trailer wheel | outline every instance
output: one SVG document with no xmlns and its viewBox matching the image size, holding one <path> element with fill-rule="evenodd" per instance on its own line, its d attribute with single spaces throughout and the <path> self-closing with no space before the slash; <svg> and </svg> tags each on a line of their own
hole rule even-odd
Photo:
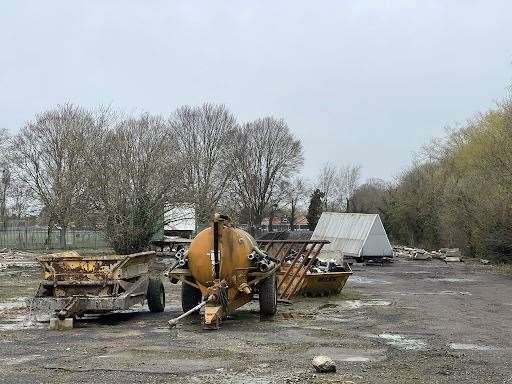
<svg viewBox="0 0 512 384">
<path fill-rule="evenodd" d="M 146 297 L 148 305 L 150 312 L 163 312 L 165 307 L 165 293 L 163 284 L 161 280 L 156 278 L 150 278 L 149 281 L 147 293 Z"/>
<path fill-rule="evenodd" d="M 277 310 L 277 294 L 276 279 L 275 275 L 271 275 L 265 279 L 260 282 L 259 287 L 259 297 L 260 315 L 271 316 L 275 314 Z"/>
<path fill-rule="evenodd" d="M 202 300 L 202 294 L 199 289 L 184 282 L 182 282 L 181 295 L 182 306 L 183 312 L 186 312 L 198 305 Z"/>
</svg>

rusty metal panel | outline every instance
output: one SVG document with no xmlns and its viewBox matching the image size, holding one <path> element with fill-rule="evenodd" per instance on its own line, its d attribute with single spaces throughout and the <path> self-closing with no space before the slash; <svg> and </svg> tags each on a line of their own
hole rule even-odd
<svg viewBox="0 0 512 384">
<path fill-rule="evenodd" d="M 304 283 L 304 277 L 315 261 L 322 249 L 324 245 L 329 244 L 328 240 L 258 240 L 258 246 L 265 250 L 271 256 L 279 260 L 281 265 L 277 275 L 278 283 L 278 298 L 288 300 L 295 296 L 301 289 Z"/>
<path fill-rule="evenodd" d="M 110 279 L 127 279 L 149 273 L 149 263 L 155 252 L 145 252 L 128 255 L 109 255 L 105 256 L 87 255 L 83 256 L 74 251 L 66 252 L 37 257 L 37 261 L 43 266 L 43 280 L 47 280 L 55 282 L 62 281 L 76 282 L 78 286 L 80 282 L 89 281 L 105 282 Z"/>
</svg>

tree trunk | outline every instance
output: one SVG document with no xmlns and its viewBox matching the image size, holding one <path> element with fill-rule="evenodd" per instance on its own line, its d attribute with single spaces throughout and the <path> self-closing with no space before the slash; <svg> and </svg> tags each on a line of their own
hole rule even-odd
<svg viewBox="0 0 512 384">
<path fill-rule="evenodd" d="M 60 230 L 59 245 L 61 249 L 65 249 L 66 247 L 66 236 L 67 228 L 64 226 L 62 226 L 62 227 Z"/>
<path fill-rule="evenodd" d="M 7 185 L 5 184 L 3 189 L 1 207 L 1 218 L 3 222 L 3 226 L 5 230 L 7 227 L 7 216 L 6 201 L 6 197 Z"/>
<path fill-rule="evenodd" d="M 52 219 L 50 218 L 48 222 L 47 232 L 47 236 L 45 240 L 45 244 L 46 248 L 50 248 L 51 244 L 51 237 L 52 223 Z"/>
<path fill-rule="evenodd" d="M 296 208 L 294 203 L 292 202 L 291 206 L 290 221 L 290 230 L 293 231 L 295 230 L 295 222 L 294 224 L 295 218 L 295 212 Z"/>
<path fill-rule="evenodd" d="M 273 232 L 273 228 L 274 214 L 274 209 L 272 209 L 271 212 L 269 220 L 268 229 L 269 232 Z"/>
</svg>

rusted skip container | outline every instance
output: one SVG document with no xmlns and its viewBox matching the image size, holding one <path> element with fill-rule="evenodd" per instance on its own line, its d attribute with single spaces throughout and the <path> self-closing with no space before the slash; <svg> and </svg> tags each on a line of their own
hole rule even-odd
<svg viewBox="0 0 512 384">
<path fill-rule="evenodd" d="M 348 263 L 343 263 L 343 271 L 329 272 L 326 271 L 316 272 L 315 264 L 323 246 L 331 243 L 327 240 L 282 239 L 258 240 L 261 247 L 275 258 L 281 261 L 279 270 L 277 275 L 278 285 L 278 294 L 280 299 L 289 300 L 300 294 L 313 296 L 334 294 L 338 294 L 344 287 L 348 278 L 352 275 L 352 271 Z"/>
<path fill-rule="evenodd" d="M 302 287 L 299 293 L 306 296 L 322 296 L 339 294 L 344 287 L 348 279 L 353 273 L 347 263 L 346 272 L 335 272 L 313 273 L 306 274 Z"/>
<path fill-rule="evenodd" d="M 345 271 L 341 272 L 325 272 L 317 273 L 309 271 L 302 273 L 303 266 L 295 266 L 291 267 L 286 265 L 282 265 L 277 275 L 278 283 L 281 287 L 289 287 L 287 291 L 281 291 L 280 294 L 285 295 L 289 292 L 295 292 L 299 295 L 310 296 L 323 296 L 339 294 L 344 287 L 348 279 L 353 273 L 349 265 L 345 263 L 344 265 Z"/>
</svg>

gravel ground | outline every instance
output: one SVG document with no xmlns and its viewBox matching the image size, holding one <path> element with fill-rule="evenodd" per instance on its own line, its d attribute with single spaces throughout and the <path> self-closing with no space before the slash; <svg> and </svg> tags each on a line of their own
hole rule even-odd
<svg viewBox="0 0 512 384">
<path fill-rule="evenodd" d="M 386 266 L 354 266 L 354 273 L 340 296 L 316 299 L 299 298 L 291 305 L 280 305 L 278 314 L 272 321 L 260 320 L 255 302 L 245 306 L 224 322 L 219 331 L 203 331 L 195 319 L 188 320 L 171 331 L 166 326 L 167 319 L 180 314 L 179 287 L 166 282 L 167 308 L 163 314 L 151 314 L 144 308 L 79 321 L 75 330 L 60 332 L 47 330 L 47 324 L 27 322 L 23 299 L 34 292 L 39 276 L 37 268 L 20 265 L 0 270 L 0 383 L 174 383 L 179 380 L 188 383 L 452 383 L 512 383 L 512 279 L 496 274 L 493 267 L 469 262 L 446 264 L 440 261 L 409 261 L 400 259 Z M 337 362 L 337 372 L 333 374 L 316 374 L 310 365 L 312 357 L 319 354 L 329 355 Z"/>
</svg>

